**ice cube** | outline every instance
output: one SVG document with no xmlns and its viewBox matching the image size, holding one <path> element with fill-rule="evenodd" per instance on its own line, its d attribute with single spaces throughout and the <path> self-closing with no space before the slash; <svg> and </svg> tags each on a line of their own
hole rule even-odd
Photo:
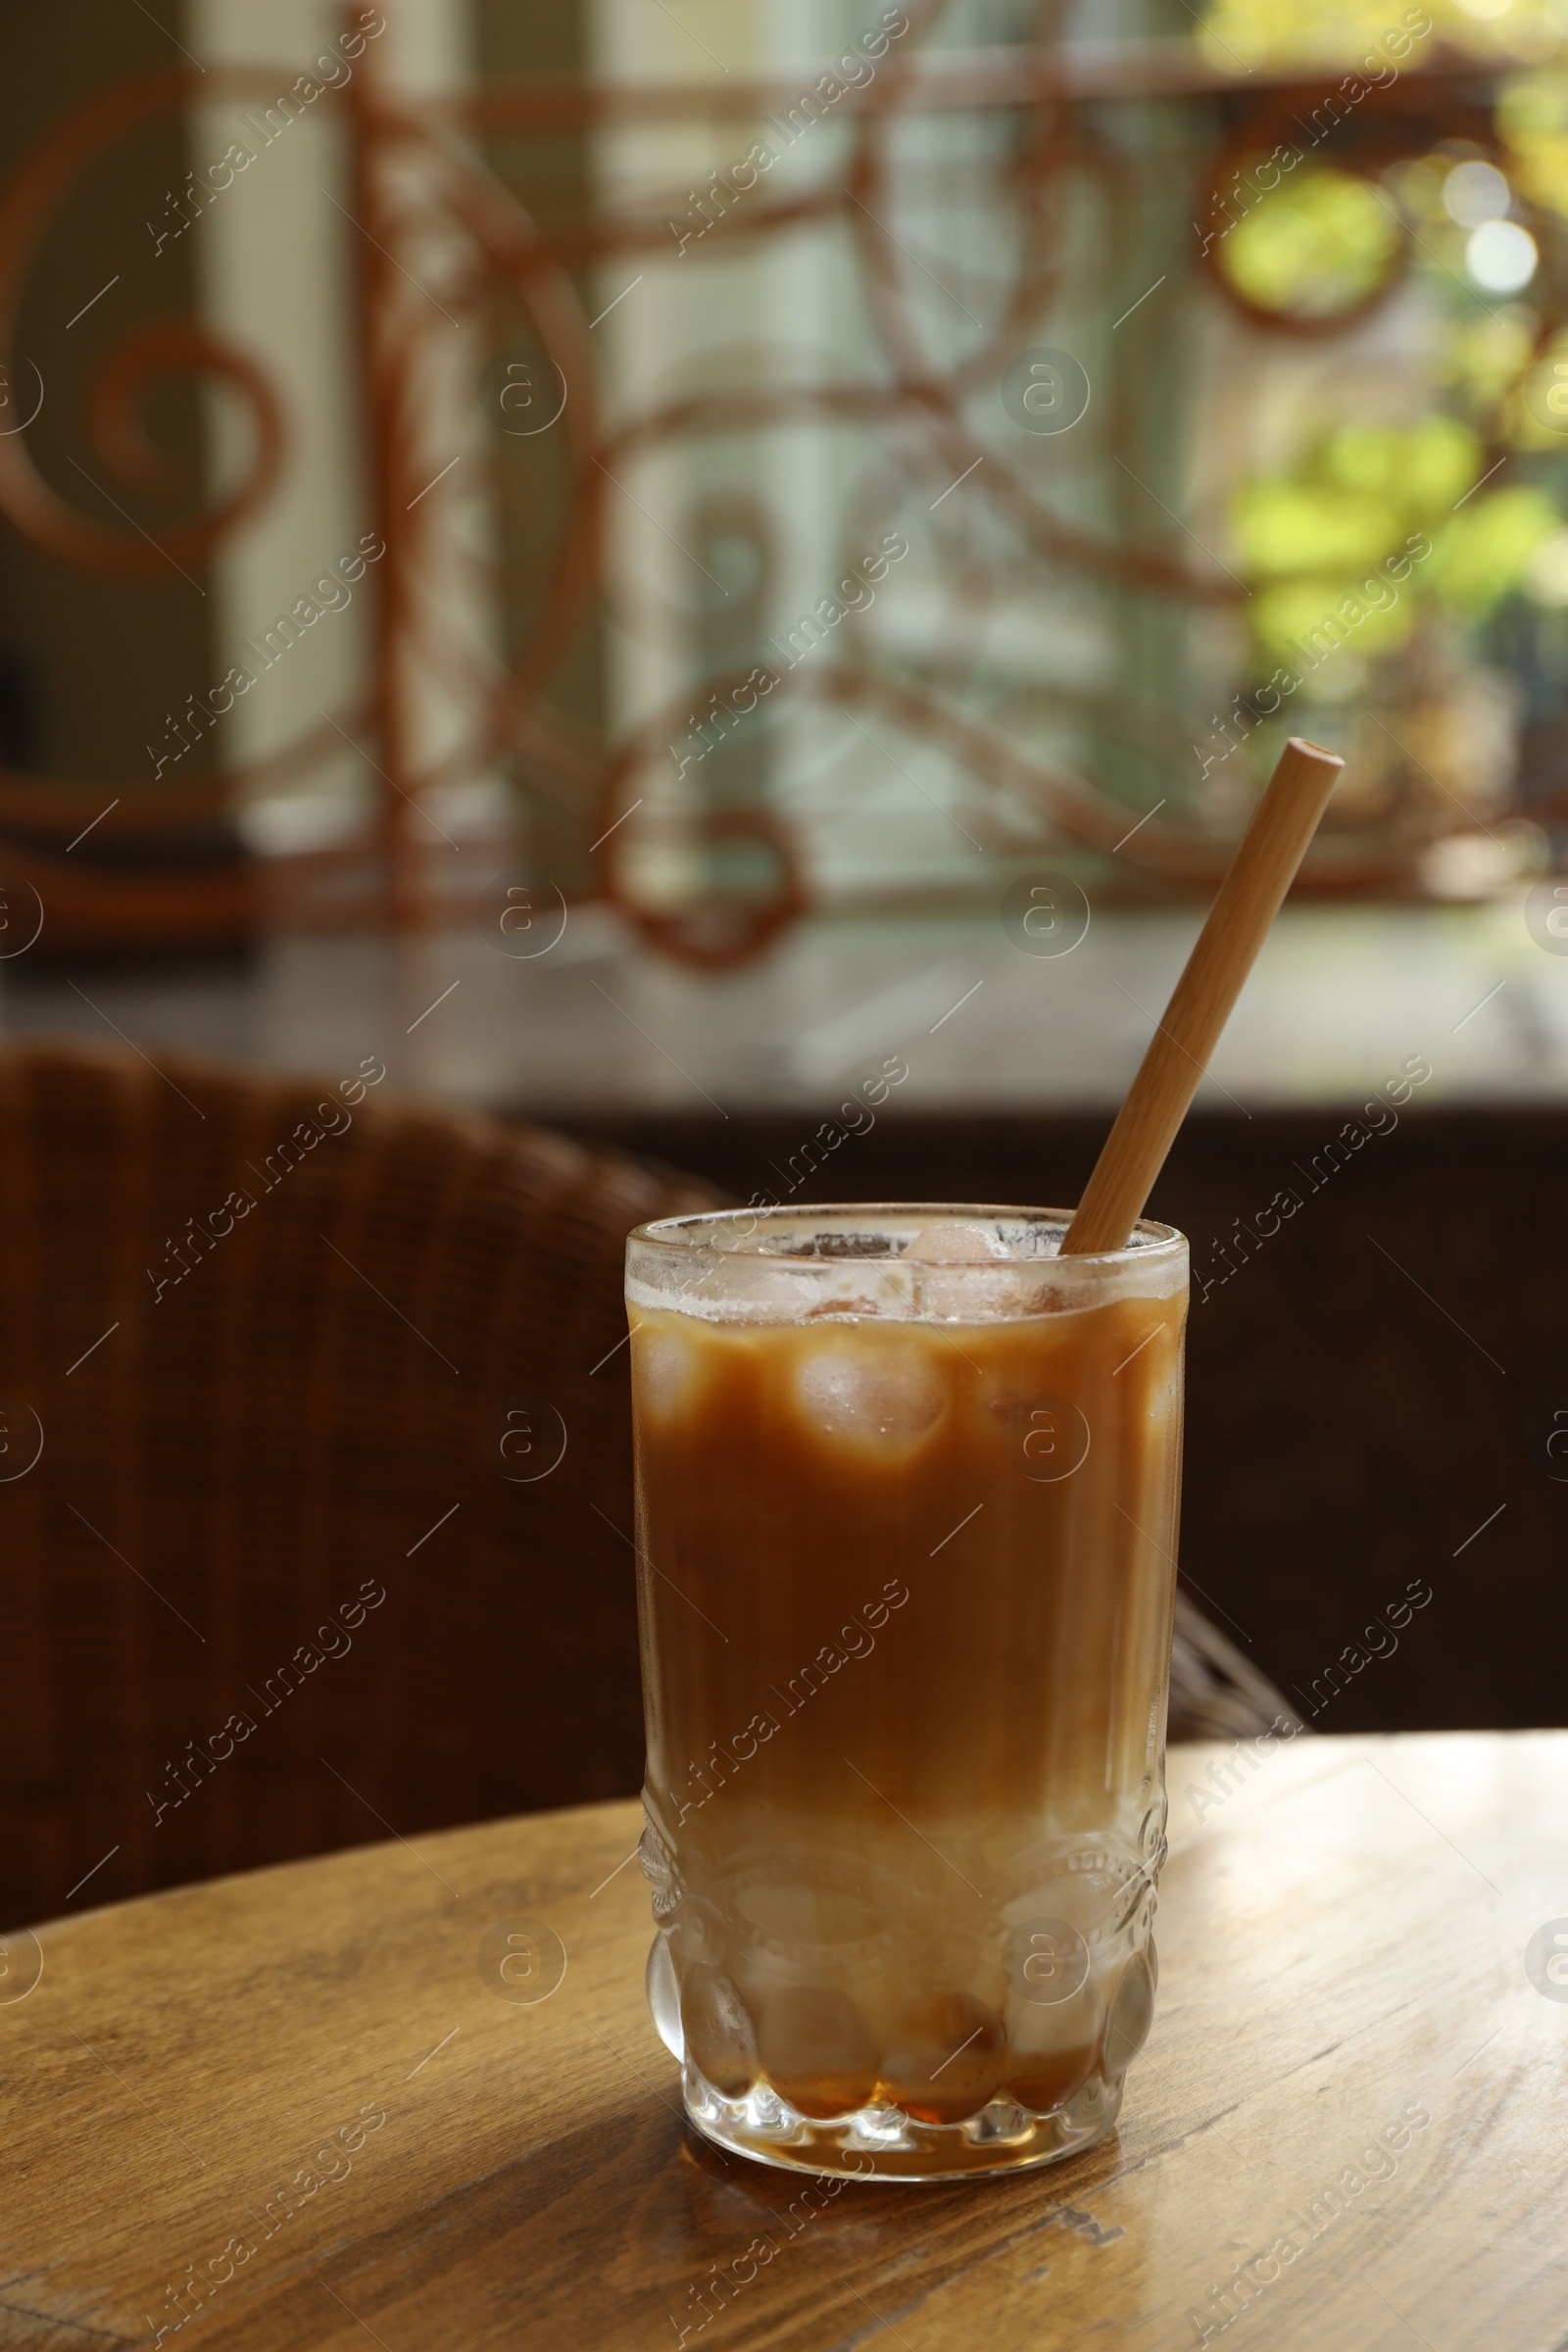
<svg viewBox="0 0 1568 2352">
<path fill-rule="evenodd" d="M 802 1404 L 817 1429 L 835 1436 L 890 1445 L 907 1445 L 922 1436 L 941 1416 L 946 1400 L 945 1384 L 927 1347 L 911 1333 L 892 1330 L 840 1337 L 808 1354 L 797 1372 L 797 1388 Z"/>
<path fill-rule="evenodd" d="M 653 1939 L 645 1976 L 646 1998 L 652 2020 L 667 2050 L 680 2063 L 685 2053 L 680 2009 L 680 2000 L 668 1939 L 664 1933 L 659 1931 Z"/>
<path fill-rule="evenodd" d="M 1103 2010 L 1102 1987 L 1092 1971 L 1087 1945 L 1066 1921 L 1040 1919 L 1027 1921 L 1009 1936 L 1011 1984 L 1006 2009 L 1009 2051 L 1004 2088 L 1023 2108 L 1047 2114 L 1072 2097 L 1090 2078 L 1099 2060 Z"/>
<path fill-rule="evenodd" d="M 920 1230 L 901 1252 L 901 1262 L 945 1263 L 1004 1259 L 1010 1255 L 1007 1248 L 993 1231 L 976 1223 L 952 1221 L 935 1223 Z"/>
<path fill-rule="evenodd" d="M 1006 2052 L 1005 2034 L 996 2014 L 967 1990 L 933 1992 L 906 2005 L 898 2019 L 881 2062 L 880 2092 L 918 2120 L 935 2124 L 956 2124 L 980 2112 L 995 2096 L 1003 2076 Z"/>
<path fill-rule="evenodd" d="M 659 1420 L 668 1420 L 682 1408 L 696 1369 L 696 1351 L 687 1341 L 672 1331 L 645 1331 L 638 1327 L 633 1337 L 634 1391 L 637 1410 Z"/>
<path fill-rule="evenodd" d="M 1143 1951 L 1134 1951 L 1126 1962 L 1111 2007 L 1104 2037 L 1104 2070 L 1113 2080 L 1119 2078 L 1147 2040 L 1152 2019 L 1154 1995 L 1153 1973 Z"/>
<path fill-rule="evenodd" d="M 689 1971 L 679 2001 L 685 2052 L 710 2083 L 731 2100 L 745 2097 L 757 2081 L 760 2066 L 754 2024 L 735 1985 L 727 1976 L 703 1965 Z"/>
<path fill-rule="evenodd" d="M 772 2086 L 804 2115 L 819 2120 L 845 2115 L 866 2104 L 874 2092 L 877 2075 L 877 2052 L 867 2020 L 843 1990 L 827 1985 L 796 1985 L 775 1993 L 762 2014 L 759 2038 L 762 2066 Z"/>
<path fill-rule="evenodd" d="M 1094 2071 L 1099 2051 L 1091 2040 L 1074 2043 L 1052 2043 L 1014 2048 L 1006 2064 L 1004 2089 L 1019 2105 L 1037 2114 L 1049 2114 L 1078 2093 Z"/>
<path fill-rule="evenodd" d="M 994 1230 L 975 1222 L 944 1219 L 918 1231 L 897 1262 L 912 1285 L 912 1304 L 919 1317 L 953 1321 L 983 1320 L 1025 1312 L 1038 1280 Z M 997 1267 L 1012 1265 L 1017 1271 L 999 1274 Z"/>
</svg>

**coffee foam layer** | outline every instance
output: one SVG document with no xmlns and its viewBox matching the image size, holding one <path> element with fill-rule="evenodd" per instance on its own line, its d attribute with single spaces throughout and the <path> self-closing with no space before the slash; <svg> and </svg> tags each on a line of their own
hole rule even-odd
<svg viewBox="0 0 1568 2352">
<path fill-rule="evenodd" d="M 1049 1259 L 933 1263 L 908 1257 L 792 1262 L 737 1252 L 722 1258 L 692 1251 L 690 1263 L 661 1263 L 655 1280 L 634 1260 L 628 1271 L 626 1298 L 633 1309 L 673 1311 L 717 1324 L 795 1324 L 830 1317 L 963 1323 L 982 1323 L 1082 1312 L 1122 1298 L 1163 1299 L 1180 1295 L 1188 1282 L 1185 1251 L 1116 1263 Z"/>
</svg>

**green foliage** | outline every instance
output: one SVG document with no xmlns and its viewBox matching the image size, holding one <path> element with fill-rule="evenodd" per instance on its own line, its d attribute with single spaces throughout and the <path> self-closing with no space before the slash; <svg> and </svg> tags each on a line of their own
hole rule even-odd
<svg viewBox="0 0 1568 2352">
<path fill-rule="evenodd" d="M 1215 67 L 1230 74 L 1270 64 L 1312 62 L 1350 71 L 1387 59 L 1402 68 L 1425 61 L 1433 44 L 1486 58 L 1535 60 L 1554 48 L 1562 35 L 1561 0 L 1501 0 L 1501 6 L 1465 4 L 1465 0 L 1426 0 L 1408 9 L 1396 0 L 1213 0 L 1202 16 L 1200 42 Z"/>
<path fill-rule="evenodd" d="M 1251 611 L 1252 628 L 1259 647 L 1270 656 L 1289 656 L 1295 644 L 1309 644 L 1324 622 L 1333 619 L 1342 630 L 1353 631 L 1356 654 L 1367 657 L 1397 650 L 1408 639 L 1415 615 L 1407 595 L 1387 582 L 1379 586 L 1380 603 L 1348 588 L 1344 578 L 1308 577 L 1259 591 Z"/>
<path fill-rule="evenodd" d="M 1464 617 L 1481 618 L 1519 586 L 1534 551 L 1558 527 L 1560 517 L 1551 500 L 1537 487 L 1523 485 L 1497 490 L 1461 508 L 1436 537 L 1429 572 L 1432 591 L 1450 611 Z"/>
<path fill-rule="evenodd" d="M 1351 308 L 1386 277 L 1400 244 L 1398 219 L 1367 180 L 1333 168 L 1302 169 L 1261 199 L 1227 232 L 1220 248 L 1221 267 L 1244 297 L 1262 308 L 1294 316 L 1321 318 Z"/>
<path fill-rule="evenodd" d="M 1322 438 L 1294 474 L 1258 478 L 1243 487 L 1234 506 L 1234 530 L 1243 560 L 1259 585 L 1249 612 L 1259 651 L 1279 656 L 1337 614 L 1361 658 L 1396 650 L 1407 640 L 1422 604 L 1432 601 L 1461 620 L 1481 619 L 1520 585 L 1535 550 L 1560 525 L 1556 507 L 1543 489 L 1526 483 L 1469 494 L 1481 475 L 1482 448 L 1475 434 L 1456 418 L 1435 414 L 1410 426 L 1347 423 Z M 1401 580 L 1388 569 L 1390 558 L 1408 566 Z"/>
<path fill-rule="evenodd" d="M 1358 61 L 1397 18 L 1389 0 L 1216 0 L 1204 15 L 1205 45 L 1221 60 L 1228 54 L 1249 66 L 1285 59 L 1310 58 L 1348 66 Z M 1429 14 L 1442 14 L 1441 4 Z"/>
<path fill-rule="evenodd" d="M 1243 486 L 1234 505 L 1233 527 L 1243 560 L 1254 576 L 1321 575 L 1348 579 L 1398 549 L 1410 532 L 1439 524 L 1480 473 L 1481 443 L 1459 420 L 1436 414 L 1409 427 L 1357 423 L 1341 425 L 1319 442 L 1299 470 L 1292 475 L 1264 476 Z"/>
<path fill-rule="evenodd" d="M 1561 217 L 1568 216 L 1568 74 L 1543 71 L 1509 81 L 1499 93 L 1494 119 L 1513 158 L 1514 175 L 1525 196 Z"/>
</svg>

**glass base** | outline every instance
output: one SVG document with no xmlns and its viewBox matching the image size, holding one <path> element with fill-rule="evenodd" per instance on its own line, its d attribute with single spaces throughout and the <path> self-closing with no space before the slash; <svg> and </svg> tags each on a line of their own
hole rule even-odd
<svg viewBox="0 0 1568 2352">
<path fill-rule="evenodd" d="M 916 2121 L 895 2107 L 877 2104 L 829 2121 L 807 2118 L 769 2088 L 760 2087 L 738 2100 L 717 2092 L 688 2057 L 682 2072 L 685 2109 L 696 2131 L 722 2148 L 784 2170 L 865 2180 L 929 2182 L 1037 2169 L 1094 2145 L 1117 2120 L 1123 2082 L 1097 2074 L 1061 2108 L 1041 2116 L 1002 2099 L 960 2124 L 935 2125 Z"/>
</svg>

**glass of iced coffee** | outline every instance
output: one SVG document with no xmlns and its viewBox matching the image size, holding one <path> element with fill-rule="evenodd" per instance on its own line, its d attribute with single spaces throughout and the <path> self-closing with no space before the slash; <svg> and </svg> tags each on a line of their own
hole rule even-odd
<svg viewBox="0 0 1568 2352">
<path fill-rule="evenodd" d="M 643 1855 L 658 1922 L 647 1981 L 657 2029 L 683 2066 L 686 2107 L 697 2129 L 728 2149 L 815 2172 L 929 2180 L 1039 2165 L 1089 2144 L 1109 2127 L 1152 2014 L 1154 1884 L 1165 1852 L 1163 1749 L 1177 1546 L 1188 1245 L 1173 1229 L 1143 1222 L 1123 1250 L 1060 1257 L 1066 1215 L 1012 1207 L 834 1206 L 689 1217 L 641 1228 L 628 1243 L 641 1629 L 648 1748 Z"/>
</svg>

